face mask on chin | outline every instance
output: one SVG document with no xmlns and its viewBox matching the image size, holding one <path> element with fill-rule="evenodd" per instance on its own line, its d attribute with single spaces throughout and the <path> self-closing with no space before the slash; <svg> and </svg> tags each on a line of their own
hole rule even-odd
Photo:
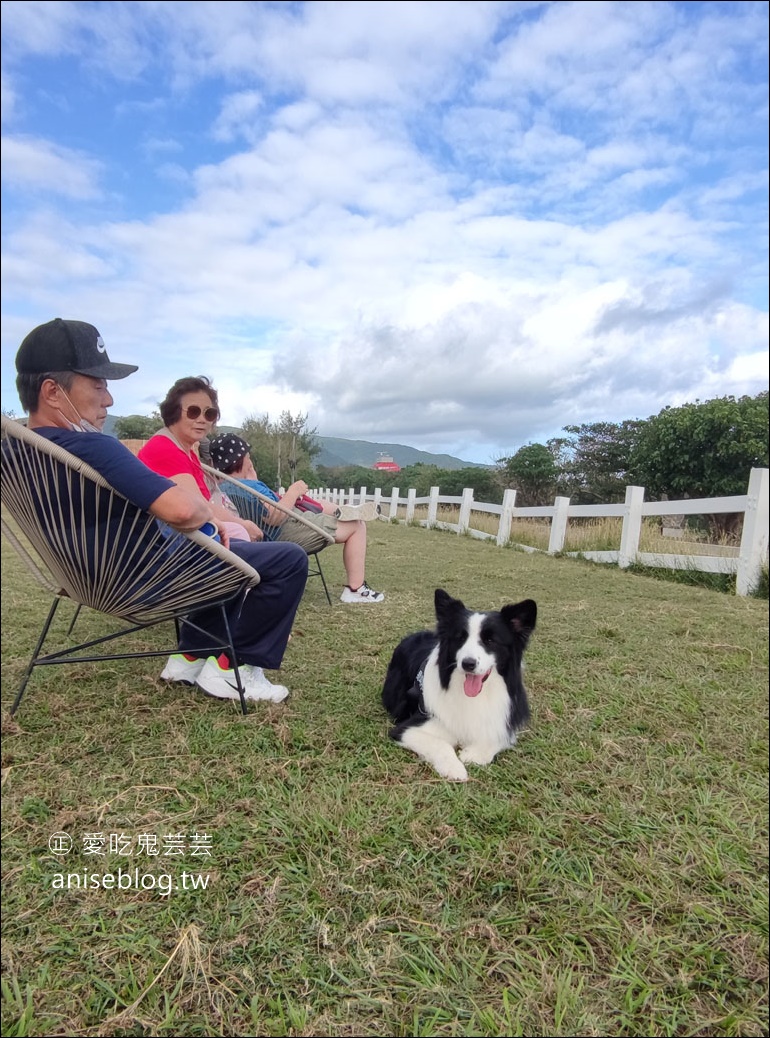
<svg viewBox="0 0 770 1038">
<path fill-rule="evenodd" d="M 66 398 L 72 409 L 77 417 L 78 421 L 74 422 L 64 414 L 60 408 L 57 408 L 64 419 L 74 432 L 84 432 L 99 433 L 103 432 L 89 421 L 81 416 L 79 412 L 69 397 L 65 389 L 60 384 L 59 387 Z"/>
<path fill-rule="evenodd" d="M 100 433 L 103 431 L 96 427 L 86 419 L 81 419 L 80 424 L 70 423 L 72 431 L 79 432 L 85 432 Z"/>
</svg>

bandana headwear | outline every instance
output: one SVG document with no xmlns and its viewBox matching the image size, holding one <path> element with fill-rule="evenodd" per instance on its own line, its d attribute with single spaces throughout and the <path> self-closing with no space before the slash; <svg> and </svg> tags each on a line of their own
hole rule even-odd
<svg viewBox="0 0 770 1038">
<path fill-rule="evenodd" d="M 235 434 L 223 433 L 210 440 L 209 447 L 213 466 L 223 472 L 237 468 L 242 459 L 250 453 L 251 447 L 245 440 Z"/>
</svg>

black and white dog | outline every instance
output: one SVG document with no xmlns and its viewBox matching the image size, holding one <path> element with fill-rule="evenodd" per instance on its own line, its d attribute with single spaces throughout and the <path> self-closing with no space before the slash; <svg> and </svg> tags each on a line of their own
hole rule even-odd
<svg viewBox="0 0 770 1038">
<path fill-rule="evenodd" d="M 396 723 L 389 736 L 429 762 L 444 778 L 467 782 L 466 763 L 489 764 L 499 751 L 514 746 L 517 731 L 529 719 L 529 709 L 522 677 L 522 656 L 536 623 L 537 607 L 532 599 L 505 606 L 498 612 L 474 612 L 440 588 L 435 591 L 436 630 L 411 634 L 398 645 L 389 664 L 382 693 L 382 702 Z M 454 749 L 461 747 L 459 758 Z"/>
</svg>

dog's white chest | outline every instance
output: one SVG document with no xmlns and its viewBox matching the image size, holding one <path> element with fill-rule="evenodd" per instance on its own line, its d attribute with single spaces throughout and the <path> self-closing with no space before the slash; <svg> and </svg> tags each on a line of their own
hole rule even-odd
<svg viewBox="0 0 770 1038">
<path fill-rule="evenodd" d="M 511 703 L 505 683 L 496 670 L 492 670 L 477 696 L 467 696 L 464 691 L 465 675 L 457 668 L 453 673 L 447 690 L 441 687 L 437 663 L 438 650 L 434 650 L 425 665 L 423 681 L 423 699 L 427 713 L 441 723 L 451 737 L 454 746 L 465 747 L 481 743 L 502 749 L 513 744 L 515 740 L 509 728 L 509 722 Z"/>
</svg>

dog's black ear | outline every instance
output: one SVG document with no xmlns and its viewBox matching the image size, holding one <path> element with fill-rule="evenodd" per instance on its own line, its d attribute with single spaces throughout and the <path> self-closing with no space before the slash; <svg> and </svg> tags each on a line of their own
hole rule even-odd
<svg viewBox="0 0 770 1038">
<path fill-rule="evenodd" d="M 438 588 L 435 592 L 434 598 L 435 610 L 438 619 L 447 614 L 450 609 L 464 608 L 463 603 L 458 600 L 451 597 L 445 590 Z"/>
<path fill-rule="evenodd" d="M 537 608 L 534 600 L 528 599 L 514 605 L 507 605 L 500 611 L 504 621 L 511 626 L 515 633 L 520 636 L 525 646 L 536 626 Z"/>
</svg>

